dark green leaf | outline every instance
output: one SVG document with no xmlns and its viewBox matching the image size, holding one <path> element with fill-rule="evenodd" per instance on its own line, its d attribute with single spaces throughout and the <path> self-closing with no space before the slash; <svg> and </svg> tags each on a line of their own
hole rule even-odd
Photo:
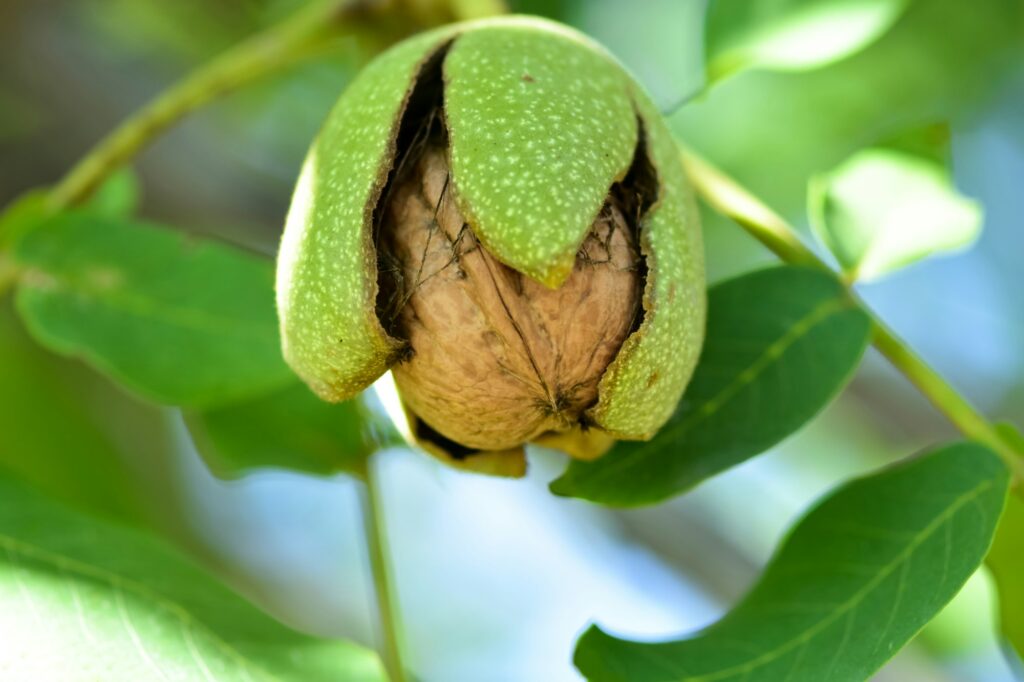
<svg viewBox="0 0 1024 682">
<path fill-rule="evenodd" d="M 308 637 L 282 626 L 218 583 L 200 568 L 152 538 L 77 515 L 0 478 L 0 604 L 0 667 L 6 680 L 102 680 L 106 682 L 149 680 L 272 680 L 304 682 L 336 680 L 380 681 L 385 679 L 374 653 L 353 644 Z"/>
<path fill-rule="evenodd" d="M 825 406 L 850 378 L 868 342 L 870 321 L 831 275 L 813 270 L 784 266 L 752 273 L 718 285 L 710 289 L 706 340 L 701 359 L 684 397 L 669 423 L 649 442 L 620 442 L 607 455 L 593 462 L 575 462 L 550 487 L 555 494 L 576 496 L 611 505 L 636 505 L 653 503 L 692 487 L 703 480 L 769 448 L 799 428 Z"/>
<path fill-rule="evenodd" d="M 143 475 L 162 473 L 167 425 L 155 409 L 137 402 L 83 366 L 49 354 L 30 339 L 20 325 L 9 302 L 0 305 L 0 467 L 71 505 L 134 523 L 145 523 L 149 518 L 147 500 L 139 498 Z"/>
<path fill-rule="evenodd" d="M 281 357 L 273 299 L 271 264 L 235 249 L 186 237 L 158 227 L 87 213 L 68 213 L 56 217 L 20 241 L 14 256 L 26 270 L 17 293 L 18 310 L 37 341 L 59 353 L 81 357 L 145 397 L 167 404 L 203 407 L 234 401 L 277 388 L 294 379 Z"/>
<path fill-rule="evenodd" d="M 820 67 L 855 53 L 875 40 L 892 26 L 909 4 L 911 0 L 714 0 L 709 4 L 706 39 L 709 80 L 714 80 L 742 69 L 756 67 L 781 70 L 800 70 Z"/>
<path fill-rule="evenodd" d="M 297 383 L 286 388 L 250 401 L 190 415 L 188 422 L 200 451 L 214 472 L 223 476 L 238 476 L 253 468 L 276 467 L 327 475 L 341 471 L 360 473 L 365 458 L 373 452 L 364 438 L 362 418 L 354 400 L 338 404 L 327 403 L 314 395 L 305 385 Z"/>
<path fill-rule="evenodd" d="M 1004 504 L 1009 483 L 1009 470 L 991 451 L 972 442 L 952 445 L 843 486 L 814 508 L 793 530 L 750 593 L 721 620 L 688 640 L 651 644 L 622 641 L 593 628 L 583 635 L 576 650 L 575 664 L 590 681 L 601 682 L 728 682 L 778 682 L 782 680 L 862 682 L 887 661 L 951 600 L 983 560 Z"/>
</svg>

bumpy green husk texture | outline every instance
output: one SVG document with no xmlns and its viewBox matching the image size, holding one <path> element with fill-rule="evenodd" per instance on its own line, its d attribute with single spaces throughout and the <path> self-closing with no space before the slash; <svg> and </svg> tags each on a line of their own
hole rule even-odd
<svg viewBox="0 0 1024 682">
<path fill-rule="evenodd" d="M 276 289 L 284 357 L 291 367 L 322 399 L 338 401 L 354 396 L 384 373 L 401 352 L 403 344 L 387 334 L 376 317 L 377 269 L 372 230 L 373 212 L 391 167 L 401 115 L 409 93 L 422 64 L 451 34 L 451 29 L 440 29 L 401 43 L 370 63 L 342 94 L 309 151 L 292 200 L 278 257 Z"/>
</svg>

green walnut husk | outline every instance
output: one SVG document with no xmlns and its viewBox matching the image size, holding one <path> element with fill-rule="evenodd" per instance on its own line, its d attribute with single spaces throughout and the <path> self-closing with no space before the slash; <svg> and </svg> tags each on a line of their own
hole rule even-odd
<svg viewBox="0 0 1024 682">
<path fill-rule="evenodd" d="M 519 475 L 525 470 L 524 443 L 534 442 L 559 448 L 579 457 L 597 457 L 617 439 L 649 439 L 668 420 L 692 373 L 702 344 L 705 309 L 703 256 L 697 212 L 672 137 L 650 99 L 620 65 L 601 48 L 565 26 L 530 17 L 508 17 L 447 26 L 402 42 L 370 63 L 342 94 L 309 152 L 297 184 L 278 258 L 277 299 L 285 360 L 326 401 L 348 400 L 392 368 L 416 440 L 428 451 L 457 466 L 504 475 Z"/>
</svg>

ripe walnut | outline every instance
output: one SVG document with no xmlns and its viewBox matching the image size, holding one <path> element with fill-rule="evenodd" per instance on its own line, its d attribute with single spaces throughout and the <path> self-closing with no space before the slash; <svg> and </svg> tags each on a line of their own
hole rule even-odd
<svg viewBox="0 0 1024 682">
<path fill-rule="evenodd" d="M 517 474 L 523 470 L 523 443 L 551 443 L 577 456 L 596 456 L 615 439 L 649 439 L 669 417 L 691 374 L 701 345 L 704 315 L 703 267 L 699 226 L 673 140 L 650 100 L 610 56 L 578 34 L 546 21 L 514 17 L 445 27 L 402 43 L 372 62 L 342 95 L 307 157 L 290 212 L 278 260 L 278 301 L 285 358 L 314 391 L 329 401 L 350 398 L 391 368 L 419 443 L 451 463 L 492 473 Z"/>
<path fill-rule="evenodd" d="M 450 193 L 450 175 L 444 148 L 430 147 L 389 198 L 378 243 L 383 259 L 381 275 L 386 281 L 385 328 L 409 343 L 410 355 L 392 367 L 398 387 L 412 411 L 443 436 L 468 448 L 503 451 L 549 433 L 576 429 L 586 409 L 597 402 L 598 383 L 641 313 L 641 257 L 628 224 L 618 207 L 608 203 L 581 247 L 572 273 L 561 287 L 552 290 L 506 266 L 481 246 Z"/>
</svg>

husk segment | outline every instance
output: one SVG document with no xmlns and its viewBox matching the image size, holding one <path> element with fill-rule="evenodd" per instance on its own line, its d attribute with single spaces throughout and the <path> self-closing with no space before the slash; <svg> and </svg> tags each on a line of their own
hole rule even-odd
<svg viewBox="0 0 1024 682">
<path fill-rule="evenodd" d="M 629 78 L 618 64 L 579 35 L 545 21 L 515 18 L 503 22 L 491 21 L 459 37 L 444 62 L 446 120 L 449 134 L 452 172 L 460 207 L 481 243 L 505 264 L 553 289 L 561 285 L 573 270 L 576 254 L 605 201 L 609 186 L 626 175 L 637 139 L 636 119 L 629 93 Z"/>
<path fill-rule="evenodd" d="M 371 384 L 399 357 L 405 345 L 385 332 L 374 311 L 377 292 L 377 263 L 372 231 L 373 212 L 395 157 L 395 145 L 402 114 L 421 67 L 455 32 L 446 27 L 403 42 L 368 65 L 343 93 L 324 124 L 307 157 L 290 208 L 279 253 L 276 289 L 284 357 L 290 366 L 322 398 L 333 402 L 348 399 Z"/>
<path fill-rule="evenodd" d="M 586 416 L 617 439 L 645 440 L 653 436 L 672 414 L 696 366 L 703 341 L 706 312 L 705 280 L 703 250 L 698 213 L 692 191 L 683 171 L 676 144 L 656 107 L 638 85 L 633 86 L 633 96 L 643 126 L 647 159 L 657 176 L 658 199 L 642 219 L 639 234 L 640 247 L 646 261 L 647 275 L 643 300 L 644 318 L 640 326 L 624 343 L 615 359 L 609 366 L 599 386 L 599 400 Z"/>
</svg>

